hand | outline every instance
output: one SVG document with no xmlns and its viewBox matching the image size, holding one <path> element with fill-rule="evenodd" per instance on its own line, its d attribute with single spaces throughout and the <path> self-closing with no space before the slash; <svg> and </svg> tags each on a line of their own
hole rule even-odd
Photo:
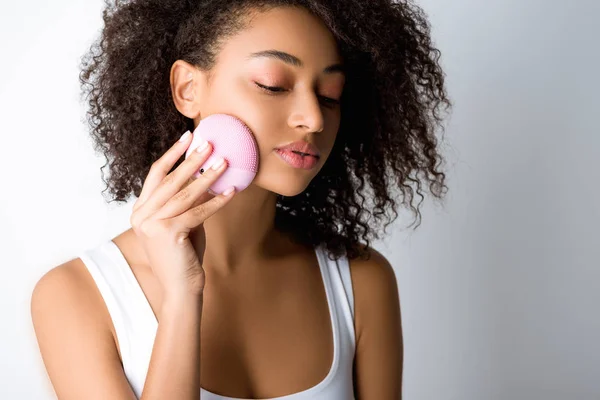
<svg viewBox="0 0 600 400">
<path fill-rule="evenodd" d="M 192 134 L 188 132 L 161 157 L 153 163 L 146 178 L 140 195 L 133 208 L 130 223 L 145 251 L 151 267 L 167 295 L 203 294 L 205 276 L 202 265 L 206 242 L 203 225 L 204 221 L 229 202 L 234 195 L 236 190 L 227 195 L 212 195 L 206 191 L 227 168 L 226 160 L 218 170 L 208 169 L 197 179 L 193 179 L 193 175 L 208 158 L 213 150 L 210 144 L 201 152 L 193 151 L 175 170 L 168 174 L 174 165 L 186 151 L 191 142 Z M 190 239 L 190 234 L 196 228 L 193 238 L 201 243 L 195 249 Z"/>
</svg>

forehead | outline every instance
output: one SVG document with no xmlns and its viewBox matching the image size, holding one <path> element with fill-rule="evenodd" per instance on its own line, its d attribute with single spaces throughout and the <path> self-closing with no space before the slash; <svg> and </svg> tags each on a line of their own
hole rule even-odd
<svg viewBox="0 0 600 400">
<path fill-rule="evenodd" d="M 247 63 L 248 57 L 251 53 L 274 49 L 292 54 L 302 60 L 303 68 L 321 71 L 329 65 L 341 63 L 341 59 L 334 36 L 319 18 L 313 15 L 303 8 L 297 7 L 278 7 L 267 11 L 255 13 L 248 21 L 244 29 L 228 39 L 224 44 L 219 56 L 220 60 L 228 60 Z"/>
</svg>

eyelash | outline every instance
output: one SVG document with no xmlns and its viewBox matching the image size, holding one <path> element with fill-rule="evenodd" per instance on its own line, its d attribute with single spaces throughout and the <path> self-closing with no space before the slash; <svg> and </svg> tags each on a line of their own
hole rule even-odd
<svg viewBox="0 0 600 400">
<path fill-rule="evenodd" d="M 257 86 L 271 95 L 275 95 L 277 93 L 282 93 L 280 92 L 286 91 L 282 88 L 278 87 L 271 87 L 259 84 L 258 82 L 254 82 Z M 331 106 L 335 106 L 340 104 L 340 101 L 333 99 L 321 96 L 320 96 L 325 102 L 326 103 Z"/>
</svg>

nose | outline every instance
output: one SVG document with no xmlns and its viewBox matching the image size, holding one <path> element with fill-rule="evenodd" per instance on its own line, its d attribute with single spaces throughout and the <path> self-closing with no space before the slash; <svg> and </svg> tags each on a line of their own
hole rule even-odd
<svg viewBox="0 0 600 400">
<path fill-rule="evenodd" d="M 310 132 L 322 132 L 324 128 L 324 119 L 318 97 L 313 93 L 309 93 L 307 94 L 302 94 L 294 104 L 293 111 L 290 115 L 288 122 L 289 126 L 294 129 L 300 127 Z"/>
</svg>

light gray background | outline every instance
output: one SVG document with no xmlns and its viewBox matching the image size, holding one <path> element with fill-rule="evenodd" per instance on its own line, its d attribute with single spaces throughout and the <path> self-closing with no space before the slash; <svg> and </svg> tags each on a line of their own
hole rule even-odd
<svg viewBox="0 0 600 400">
<path fill-rule="evenodd" d="M 448 86 L 456 107 L 447 127 L 444 151 L 447 155 L 450 191 L 444 208 L 427 202 L 422 226 L 415 232 L 403 230 L 408 214 L 395 223 L 392 235 L 374 245 L 388 257 L 397 271 L 402 307 L 405 342 L 405 400 L 547 399 L 600 399 L 600 238 L 600 192 L 599 77 L 600 4 L 596 1 L 502 0 L 421 0 L 432 21 L 434 39 L 442 51 Z M 99 169 L 104 159 L 95 156 L 82 121 L 84 107 L 79 103 L 78 61 L 101 26 L 101 0 L 8 2 L 3 0 L 0 15 L 0 99 L 1 127 L 0 266 L 3 277 L 0 281 L 0 399 L 52 399 L 53 395 L 40 358 L 30 322 L 29 296 L 35 282 L 46 271 L 127 228 L 131 204 L 122 207 L 104 204 Z"/>
</svg>

